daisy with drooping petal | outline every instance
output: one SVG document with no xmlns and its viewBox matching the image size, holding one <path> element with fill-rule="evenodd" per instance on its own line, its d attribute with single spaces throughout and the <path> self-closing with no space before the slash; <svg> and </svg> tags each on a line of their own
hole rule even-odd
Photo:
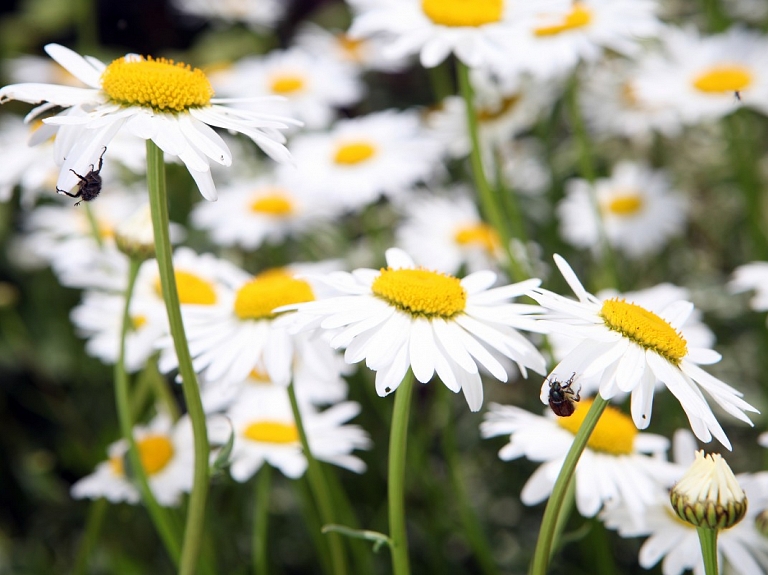
<svg viewBox="0 0 768 575">
<path fill-rule="evenodd" d="M 79 181 L 74 173 L 87 174 L 112 139 L 123 127 L 135 137 L 152 141 L 168 155 L 177 156 L 183 161 L 206 199 L 215 200 L 216 192 L 210 173 L 210 162 L 231 165 L 231 153 L 226 144 L 211 126 L 242 133 L 250 138 L 269 155 L 279 161 L 288 161 L 290 155 L 283 145 L 284 137 L 279 131 L 295 121 L 255 110 L 259 98 L 216 99 L 208 78 L 198 69 L 168 60 L 128 55 L 106 65 L 92 57 L 86 58 L 56 43 L 44 47 L 50 56 L 90 88 L 80 88 L 47 84 L 13 84 L 0 89 L 0 103 L 15 100 L 41 104 L 29 116 L 35 116 L 59 106 L 65 109 L 43 122 L 57 128 L 54 151 L 57 162 L 62 164 L 56 187 L 65 190 L 73 188 Z M 232 107 L 233 101 L 252 108 Z"/>
<path fill-rule="evenodd" d="M 418 182 L 426 180 L 438 170 L 441 145 L 421 127 L 417 114 L 412 111 L 399 112 L 390 110 L 348 120 L 340 120 L 329 133 L 302 134 L 292 139 L 292 151 L 298 168 L 281 166 L 282 170 L 289 172 L 286 177 L 297 177 L 297 183 L 310 193 L 319 195 L 323 200 L 350 210 L 359 210 L 383 196 L 394 196 L 409 189 Z"/>
<path fill-rule="evenodd" d="M 418 381 L 428 383 L 436 373 L 448 388 L 455 392 L 462 390 L 472 412 L 479 410 L 484 398 L 478 363 L 500 381 L 507 381 L 507 372 L 490 349 L 512 359 L 525 377 L 528 368 L 541 373 L 545 366 L 544 358 L 516 329 L 533 329 L 536 323 L 526 316 L 538 310 L 535 306 L 508 302 L 540 282 L 534 279 L 489 290 L 496 280 L 496 274 L 489 271 L 476 272 L 463 279 L 417 267 L 412 259 L 400 249 L 393 248 L 386 251 L 387 267 L 379 270 L 359 269 L 351 273 L 339 272 L 318 279 L 346 295 L 285 307 L 298 310 L 293 319 L 296 330 L 319 328 L 337 330 L 330 341 L 333 348 L 346 348 L 345 359 L 349 364 L 365 360 L 367 366 L 376 372 L 376 391 L 382 397 L 395 391 L 410 368 Z"/>
<path fill-rule="evenodd" d="M 637 258 L 655 253 L 662 249 L 669 238 L 681 232 L 687 215 L 687 204 L 680 194 L 672 190 L 666 174 L 661 171 L 654 171 L 644 165 L 631 162 L 621 162 L 614 167 L 610 178 L 600 178 L 592 184 L 582 179 L 571 179 L 566 186 L 566 196 L 557 206 L 561 233 L 565 240 L 577 247 L 599 249 L 600 243 L 599 225 L 591 197 L 595 194 L 600 209 L 606 236 L 610 245 L 630 257 Z"/>
<path fill-rule="evenodd" d="M 730 450 L 730 443 L 702 393 L 702 388 L 723 409 L 740 420 L 753 425 L 745 411 L 758 411 L 741 398 L 743 394 L 705 371 L 699 366 L 716 363 L 722 358 L 715 350 L 691 347 L 679 330 L 694 308 L 692 302 L 676 301 L 657 314 L 643 307 L 618 298 L 602 301 L 586 291 L 572 269 L 562 257 L 555 255 L 554 259 L 561 273 L 579 300 L 575 301 L 541 288 L 534 288 L 527 293 L 549 312 L 541 319 L 542 329 L 579 339 L 579 344 L 554 368 L 553 373 L 575 373 L 583 377 L 601 376 L 599 395 L 610 400 L 618 391 L 631 392 L 631 413 L 637 429 L 645 429 L 650 423 L 656 381 L 661 380 L 679 401 L 688 418 L 694 433 L 701 441 L 710 442 L 713 436 Z M 545 379 L 541 391 L 541 403 L 548 404 L 549 386 Z"/>
<path fill-rule="evenodd" d="M 355 0 L 351 1 L 355 14 L 349 35 L 363 37 L 383 35 L 391 41 L 384 53 L 387 57 L 398 58 L 419 53 L 421 64 L 428 69 L 439 64 L 452 53 L 469 67 L 481 67 L 502 56 L 505 52 L 509 37 L 523 33 L 527 28 L 553 22 L 567 12 L 568 3 L 557 0 L 541 0 L 537 2 L 526 2 L 522 0 L 476 0 L 469 2 L 462 0 Z"/>
<path fill-rule="evenodd" d="M 670 441 L 659 435 L 638 432 L 630 417 L 610 405 L 600 418 L 577 465 L 574 478 L 577 510 L 585 517 L 594 517 L 604 505 L 624 504 L 639 518 L 646 506 L 654 504 L 660 481 L 672 481 L 677 469 L 663 459 Z M 549 497 L 574 438 L 593 400 L 583 398 L 576 404 L 576 411 L 569 417 L 557 417 L 550 413 L 543 417 L 517 407 L 492 404 L 481 426 L 481 433 L 485 438 L 508 434 L 511 441 L 499 451 L 499 456 L 504 462 L 523 457 L 542 464 L 527 481 L 519 497 L 525 505 L 536 505 Z"/>
<path fill-rule="evenodd" d="M 227 421 L 212 419 L 210 434 L 213 442 L 225 443 L 234 431 L 234 441 L 231 456 L 230 472 L 235 481 L 244 482 L 251 478 L 265 463 L 277 468 L 286 476 L 294 479 L 303 475 L 307 466 L 286 387 L 269 385 L 260 386 L 248 386 L 226 413 Z M 312 455 L 317 459 L 360 473 L 365 472 L 366 464 L 352 453 L 355 449 L 368 449 L 372 446 L 368 434 L 358 426 L 345 423 L 360 413 L 360 405 L 354 402 L 342 402 L 321 412 L 307 404 L 300 403 L 302 419 Z"/>
<path fill-rule="evenodd" d="M 151 490 L 160 505 L 167 506 L 178 505 L 181 494 L 190 492 L 192 487 L 194 455 L 191 423 L 188 418 L 184 417 L 174 424 L 166 414 L 157 415 L 147 426 L 135 426 L 134 436 L 145 473 Z M 113 503 L 124 502 L 135 504 L 140 501 L 139 491 L 125 473 L 125 464 L 128 446 L 126 441 L 121 440 L 109 446 L 109 459 L 99 464 L 94 473 L 81 479 L 72 486 L 71 493 L 73 497 L 94 499 L 103 497 Z"/>
<path fill-rule="evenodd" d="M 272 28 L 283 18 L 290 3 L 288 0 L 173 0 L 174 6 L 181 12 L 197 16 L 231 23 L 242 22 L 256 29 Z"/>
</svg>

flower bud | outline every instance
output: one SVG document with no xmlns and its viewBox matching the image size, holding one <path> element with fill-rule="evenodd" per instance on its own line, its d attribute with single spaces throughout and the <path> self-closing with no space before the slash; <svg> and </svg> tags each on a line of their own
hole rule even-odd
<svg viewBox="0 0 768 575">
<path fill-rule="evenodd" d="M 731 527 L 743 519 L 747 509 L 747 501 L 745 492 L 740 486 L 729 466 L 719 454 L 704 455 L 703 451 L 697 451 L 692 465 L 670 492 L 670 500 L 675 511 L 680 518 L 697 527 L 704 527 L 712 529 L 723 529 Z"/>
<path fill-rule="evenodd" d="M 154 239 L 150 207 L 146 204 L 118 226 L 115 232 L 115 239 L 118 249 L 130 257 L 144 260 L 155 256 L 155 252 Z"/>
</svg>

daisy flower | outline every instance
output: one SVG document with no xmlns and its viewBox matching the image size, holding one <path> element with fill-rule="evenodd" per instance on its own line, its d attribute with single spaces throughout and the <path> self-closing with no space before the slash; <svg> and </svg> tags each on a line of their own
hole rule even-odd
<svg viewBox="0 0 768 575">
<path fill-rule="evenodd" d="M 158 415 L 146 426 L 136 426 L 133 431 L 142 464 L 151 490 L 160 505 L 167 506 L 175 506 L 179 504 L 181 494 L 190 492 L 192 487 L 194 456 L 192 429 L 188 418 L 184 417 L 174 424 L 167 415 Z M 110 445 L 108 449 L 109 459 L 97 465 L 96 470 L 73 485 L 71 491 L 72 497 L 94 499 L 103 497 L 113 503 L 124 502 L 135 504 L 140 501 L 139 491 L 125 473 L 125 464 L 128 446 L 126 441 L 121 440 Z"/>
<path fill-rule="evenodd" d="M 349 32 L 354 37 L 383 35 L 391 42 L 384 53 L 385 57 L 398 58 L 419 53 L 421 64 L 428 69 L 439 64 L 452 53 L 469 67 L 483 67 L 505 53 L 508 38 L 522 33 L 528 28 L 538 24 L 554 23 L 558 17 L 567 12 L 568 2 L 556 0 L 543 0 L 533 3 L 522 0 L 476 0 L 472 2 L 460 0 L 355 0 L 351 3 L 356 14 Z"/>
<path fill-rule="evenodd" d="M 670 440 L 658 435 L 638 432 L 631 418 L 616 408 L 609 406 L 599 420 L 578 463 L 575 473 L 575 492 L 577 509 L 583 517 L 594 517 L 604 505 L 625 504 L 637 517 L 642 516 L 645 507 L 654 504 L 660 480 L 672 481 L 676 468 L 664 459 Z M 574 438 L 593 400 L 582 398 L 572 416 L 558 417 L 548 411 L 547 416 L 535 415 L 518 407 L 492 404 L 480 428 L 483 438 L 509 434 L 510 441 L 499 452 L 500 460 L 509 461 L 523 457 L 541 464 L 525 484 L 521 493 L 521 501 L 527 505 L 536 505 L 549 497 Z"/>
<path fill-rule="evenodd" d="M 619 391 L 631 392 L 631 413 L 637 429 L 645 429 L 650 422 L 656 380 L 661 380 L 679 401 L 688 418 L 694 433 L 701 441 L 710 442 L 713 436 L 730 450 L 730 443 L 702 393 L 702 388 L 721 407 L 736 418 L 753 425 L 744 411 L 758 412 L 741 398 L 743 394 L 705 371 L 699 366 L 717 363 L 722 357 L 712 349 L 691 347 L 678 330 L 694 309 L 690 302 L 680 301 L 671 304 L 657 314 L 643 307 L 618 298 L 602 301 L 586 291 L 571 268 L 561 256 L 555 254 L 555 261 L 561 273 L 579 300 L 575 301 L 541 288 L 534 288 L 527 293 L 549 312 L 541 321 L 543 329 L 578 339 L 580 343 L 554 369 L 554 373 L 574 373 L 584 377 L 601 376 L 600 395 L 609 400 Z M 541 402 L 547 404 L 549 388 L 546 379 L 541 388 Z"/>
<path fill-rule="evenodd" d="M 209 427 L 212 442 L 225 443 L 234 431 L 234 441 L 230 461 L 230 472 L 235 481 L 244 482 L 251 478 L 265 463 L 277 468 L 287 477 L 295 479 L 303 475 L 307 466 L 286 387 L 268 386 L 250 386 L 226 412 L 227 420 L 213 419 L 214 424 Z M 372 446 L 368 434 L 358 426 L 345 423 L 360 413 L 360 405 L 355 402 L 344 402 L 320 412 L 306 404 L 300 404 L 303 423 L 312 455 L 319 459 L 361 474 L 366 468 L 364 462 L 351 453 L 357 449 L 368 449 Z"/>
<path fill-rule="evenodd" d="M 614 248 L 633 258 L 640 258 L 660 251 L 671 237 L 681 232 L 686 218 L 687 203 L 679 193 L 673 191 L 665 172 L 652 170 L 643 164 L 624 161 L 615 166 L 610 178 L 597 179 L 593 185 L 582 179 L 572 179 L 566 183 L 566 195 L 557 206 L 561 234 L 567 242 L 577 247 L 599 249 L 600 245 L 599 225 L 592 201 L 592 194 L 596 195 L 608 242 Z"/>
<path fill-rule="evenodd" d="M 375 380 L 377 393 L 384 397 L 397 389 L 410 367 L 418 381 L 426 384 L 436 374 L 453 393 L 462 390 L 472 412 L 479 410 L 484 398 L 478 363 L 499 380 L 507 382 L 507 372 L 491 350 L 512 359 L 525 376 L 528 367 L 542 374 L 545 364 L 543 357 L 516 329 L 533 329 L 535 322 L 526 316 L 538 310 L 533 306 L 508 302 L 538 284 L 540 280 L 531 280 L 489 290 L 496 280 L 496 274 L 489 271 L 476 272 L 462 279 L 418 267 L 410 257 L 400 249 L 393 248 L 386 251 L 387 267 L 379 270 L 359 269 L 351 273 L 338 272 L 319 279 L 345 295 L 282 308 L 299 310 L 293 318 L 295 330 L 322 328 L 335 331 L 330 344 L 336 348 L 346 348 L 345 359 L 349 364 L 365 360 L 368 367 L 376 372 Z"/>
<path fill-rule="evenodd" d="M 4 159 L 3 169 L 0 173 L 0 203 L 11 200 L 14 188 L 18 185 L 21 191 L 21 206 L 27 209 L 32 208 L 38 197 L 53 191 L 58 173 L 58 169 L 53 158 L 53 145 L 51 141 L 35 147 L 19 143 L 31 139 L 39 126 L 35 126 L 32 130 L 19 118 L 8 115 L 0 119 L 0 154 Z"/>
<path fill-rule="evenodd" d="M 750 305 L 753 310 L 760 312 L 768 310 L 768 262 L 764 262 L 756 261 L 740 266 L 734 270 L 732 279 L 728 285 L 728 289 L 733 293 L 740 293 L 746 291 L 754 291 L 754 295 L 750 301 Z"/>
<path fill-rule="evenodd" d="M 309 193 L 318 195 L 326 202 L 352 210 L 359 210 L 378 199 L 381 195 L 394 196 L 429 178 L 439 167 L 440 144 L 421 128 L 417 114 L 412 111 L 398 112 L 390 110 L 352 119 L 340 120 L 329 133 L 301 134 L 292 139 L 292 149 L 298 169 L 282 166 L 282 170 L 289 172 L 286 177 L 298 177 L 298 183 Z"/>
<path fill-rule="evenodd" d="M 208 19 L 218 20 L 229 23 L 242 22 L 258 30 L 265 28 L 274 28 L 284 16 L 290 3 L 286 0 L 173 0 L 173 5 L 183 13 Z"/>
<path fill-rule="evenodd" d="M 234 64 L 231 68 L 211 74 L 211 82 L 218 93 L 235 97 L 240 94 L 259 96 L 278 96 L 285 99 L 280 105 L 285 114 L 299 118 L 310 129 L 326 128 L 336 118 L 336 109 L 351 106 L 363 97 L 364 87 L 359 79 L 357 70 L 350 65 L 328 57 L 324 52 L 310 52 L 296 46 L 287 50 L 274 50 L 263 56 L 246 58 Z"/>
<path fill-rule="evenodd" d="M 646 60 L 641 73 L 634 83 L 638 97 L 654 106 L 673 106 L 686 123 L 697 123 L 703 120 L 716 120 L 743 106 L 752 107 L 764 114 L 768 114 L 768 41 L 763 35 L 740 28 L 732 28 L 723 33 L 702 38 L 692 27 L 682 30 L 670 29 L 664 34 L 665 48 L 663 53 Z"/>
<path fill-rule="evenodd" d="M 132 55 L 119 58 L 107 65 L 90 56 L 86 58 L 58 44 L 50 44 L 45 47 L 47 53 L 64 68 L 86 84 L 88 88 L 29 83 L 10 85 L 0 89 L 0 103 L 15 100 L 41 104 L 28 117 L 38 115 L 55 107 L 65 108 L 60 113 L 43 121 L 56 129 L 55 156 L 61 168 L 56 187 L 65 190 L 72 189 L 79 181 L 74 172 L 86 175 L 115 135 L 123 128 L 137 138 L 154 141 L 167 155 L 179 157 L 186 166 L 206 199 L 216 200 L 216 191 L 210 173 L 211 161 L 227 166 L 231 164 L 231 151 L 211 126 L 245 134 L 277 161 L 289 161 L 290 155 L 282 143 L 285 137 L 278 131 L 294 121 L 254 110 L 259 98 L 214 99 L 211 84 L 201 70 L 162 58 L 155 59 Z M 234 102 L 252 107 L 247 109 L 230 106 Z"/>
</svg>

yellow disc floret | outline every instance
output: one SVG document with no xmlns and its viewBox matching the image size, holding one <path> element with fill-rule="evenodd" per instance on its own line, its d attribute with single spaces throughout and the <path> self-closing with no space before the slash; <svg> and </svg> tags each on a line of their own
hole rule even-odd
<svg viewBox="0 0 768 575">
<path fill-rule="evenodd" d="M 456 230 L 454 236 L 455 242 L 461 246 L 478 246 L 490 253 L 494 252 L 500 245 L 498 235 L 492 227 L 484 223 L 479 223 L 462 227 Z"/>
<path fill-rule="evenodd" d="M 285 305 L 308 302 L 315 299 L 311 286 L 305 281 L 293 277 L 284 272 L 273 272 L 258 276 L 247 283 L 238 290 L 234 306 L 235 313 L 240 319 L 247 320 L 270 319 L 276 317 L 274 309 Z"/>
<path fill-rule="evenodd" d="M 381 270 L 381 274 L 374 281 L 371 287 L 374 294 L 399 309 L 413 316 L 420 316 L 429 318 L 438 317 L 449 319 L 464 311 L 466 304 L 467 295 L 458 278 L 440 273 L 422 269 L 395 269 L 387 268 Z"/>
<path fill-rule="evenodd" d="M 614 455 L 627 455 L 633 452 L 634 439 L 638 432 L 631 418 L 613 406 L 607 406 L 588 441 L 588 447 L 594 451 L 598 451 Z M 575 412 L 569 417 L 557 417 L 557 423 L 575 435 L 581 426 L 594 400 L 584 398 L 576 407 Z"/>
<path fill-rule="evenodd" d="M 175 273 L 175 277 L 179 299 L 181 304 L 207 305 L 212 305 L 216 303 L 217 297 L 214 285 L 210 282 L 192 273 L 178 270 Z M 158 295 L 162 297 L 162 290 L 159 276 L 155 281 L 155 290 Z"/>
<path fill-rule="evenodd" d="M 353 165 L 358 164 L 367 160 L 374 156 L 376 152 L 376 148 L 369 143 L 362 141 L 356 142 L 349 142 L 338 147 L 334 155 L 334 163 L 344 165 Z"/>
<path fill-rule="evenodd" d="M 173 457 L 175 452 L 174 447 L 170 439 L 164 435 L 149 435 L 135 442 L 139 452 L 140 460 L 145 473 L 150 476 L 155 474 L 164 469 Z M 125 476 L 123 457 L 119 456 L 113 456 L 110 460 L 110 465 L 114 474 L 120 476 Z"/>
<path fill-rule="evenodd" d="M 477 27 L 501 20 L 503 14 L 504 4 L 503 0 L 422 0 L 422 9 L 425 15 L 436 24 L 451 27 Z"/>
<path fill-rule="evenodd" d="M 249 207 L 252 212 L 269 216 L 281 217 L 287 216 L 293 213 L 294 207 L 289 197 L 277 190 L 273 192 L 265 194 L 261 193 L 250 203 Z"/>
<path fill-rule="evenodd" d="M 694 87 L 700 91 L 707 93 L 718 93 L 737 92 L 747 89 L 752 83 L 753 74 L 749 69 L 736 65 L 731 66 L 716 66 L 697 76 L 693 81 Z"/>
<path fill-rule="evenodd" d="M 271 90 L 273 93 L 282 95 L 295 93 L 301 91 L 305 85 L 305 81 L 301 76 L 285 74 L 283 75 L 277 75 L 271 79 Z"/>
<path fill-rule="evenodd" d="M 137 106 L 148 107 L 160 112 L 178 113 L 189 109 L 208 106 L 215 93 L 207 77 L 201 70 L 182 63 L 176 63 L 172 60 L 147 58 L 124 57 L 115 60 L 103 71 L 101 78 L 102 89 L 113 101 L 125 106 Z"/>
<path fill-rule="evenodd" d="M 652 350 L 676 365 L 687 355 L 687 344 L 685 339 L 666 321 L 654 313 L 638 305 L 629 303 L 622 299 L 614 298 L 604 302 L 600 314 L 608 328 L 621 334 L 647 350 Z"/>
<path fill-rule="evenodd" d="M 631 216 L 642 210 L 644 204 L 643 199 L 639 194 L 630 192 L 625 194 L 615 196 L 608 201 L 604 207 L 607 212 L 620 216 Z"/>
<path fill-rule="evenodd" d="M 242 433 L 245 438 L 257 442 L 282 444 L 295 443 L 299 441 L 299 436 L 295 424 L 275 421 L 257 421 L 246 426 Z"/>
<path fill-rule="evenodd" d="M 573 5 L 571 12 L 559 23 L 549 26 L 537 28 L 534 32 L 536 36 L 553 36 L 565 32 L 586 26 L 592 21 L 592 15 L 589 9 L 576 1 Z"/>
</svg>

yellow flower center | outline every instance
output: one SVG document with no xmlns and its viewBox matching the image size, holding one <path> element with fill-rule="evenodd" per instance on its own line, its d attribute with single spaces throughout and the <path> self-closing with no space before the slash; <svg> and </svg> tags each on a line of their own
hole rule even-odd
<svg viewBox="0 0 768 575">
<path fill-rule="evenodd" d="M 504 4 L 503 0 L 422 0 L 422 9 L 425 15 L 436 24 L 451 27 L 477 27 L 487 24 L 497 22 L 502 19 Z"/>
<path fill-rule="evenodd" d="M 184 271 L 176 270 L 175 275 L 180 304 L 211 305 L 216 303 L 217 297 L 214 285 L 210 282 L 194 274 Z M 162 290 L 159 276 L 155 281 L 155 290 L 158 295 L 162 297 Z"/>
<path fill-rule="evenodd" d="M 458 278 L 448 275 L 422 269 L 395 269 L 387 268 L 381 270 L 381 274 L 375 279 L 371 287 L 374 294 L 400 310 L 414 316 L 421 316 L 429 318 L 438 317 L 449 319 L 464 311 L 466 304 L 467 295 Z"/>
<path fill-rule="evenodd" d="M 519 102 L 520 98 L 520 94 L 514 94 L 504 98 L 499 106 L 493 109 L 487 108 L 479 108 L 477 111 L 477 117 L 479 122 L 483 123 L 492 121 L 502 117 L 514 107 Z"/>
<path fill-rule="evenodd" d="M 591 22 L 592 18 L 591 11 L 585 6 L 577 2 L 575 2 L 571 11 L 561 22 L 553 25 L 537 28 L 534 31 L 535 35 L 540 37 L 547 36 L 553 36 L 565 32 L 586 26 Z"/>
<path fill-rule="evenodd" d="M 130 321 L 131 327 L 134 331 L 139 329 L 147 323 L 147 319 L 145 315 L 136 315 L 130 317 Z"/>
<path fill-rule="evenodd" d="M 647 350 L 652 350 L 676 365 L 687 355 L 687 344 L 685 339 L 666 321 L 654 313 L 638 305 L 629 303 L 622 299 L 614 298 L 604 302 L 600 314 L 608 328 L 619 333 Z"/>
<path fill-rule="evenodd" d="M 251 371 L 248 376 L 252 383 L 263 384 L 272 384 L 271 380 L 268 374 L 255 366 Z"/>
<path fill-rule="evenodd" d="M 642 210 L 644 204 L 643 199 L 638 193 L 630 191 L 628 193 L 616 196 L 606 203 L 604 207 L 609 213 L 621 216 L 631 216 Z"/>
<path fill-rule="evenodd" d="M 271 80 L 271 92 L 282 95 L 295 93 L 301 91 L 305 85 L 305 81 L 301 76 L 287 74 L 283 75 L 276 75 Z"/>
<path fill-rule="evenodd" d="M 235 300 L 234 309 L 235 313 L 240 319 L 247 320 L 270 319 L 276 317 L 273 309 L 285 305 L 313 301 L 315 298 L 311 287 L 306 281 L 294 278 L 282 271 L 263 274 L 254 278 L 239 289 Z"/>
<path fill-rule="evenodd" d="M 607 406 L 588 441 L 588 447 L 593 450 L 613 455 L 627 455 L 633 453 L 634 439 L 638 432 L 631 418 L 613 406 Z M 557 423 L 575 435 L 581 426 L 594 400 L 588 399 L 583 399 L 576 406 L 575 412 L 569 417 L 557 417 Z"/>
<path fill-rule="evenodd" d="M 334 156 L 334 163 L 344 165 L 354 165 L 366 161 L 376 154 L 376 148 L 369 143 L 362 141 L 356 142 L 351 142 L 338 146 Z"/>
<path fill-rule="evenodd" d="M 478 223 L 476 224 L 467 226 L 460 228 L 455 232 L 454 237 L 456 243 L 462 246 L 469 246 L 471 245 L 478 246 L 489 252 L 493 252 L 499 247 L 500 243 L 497 233 L 492 227 L 484 223 Z"/>
<path fill-rule="evenodd" d="M 700 91 L 707 93 L 719 93 L 740 91 L 749 87 L 752 83 L 752 74 L 750 70 L 744 67 L 737 65 L 724 65 L 713 67 L 696 77 L 693 82 L 694 87 Z"/>
<path fill-rule="evenodd" d="M 269 193 L 260 193 L 249 205 L 251 212 L 277 217 L 282 217 L 287 216 L 293 213 L 294 207 L 289 197 L 279 190 L 275 190 Z"/>
<path fill-rule="evenodd" d="M 248 439 L 258 442 L 283 444 L 296 443 L 300 439 L 295 424 L 272 421 L 259 421 L 249 424 L 243 431 L 243 436 Z"/>
<path fill-rule="evenodd" d="M 336 35 L 336 39 L 340 48 L 344 51 L 347 57 L 353 61 L 357 61 L 361 60 L 361 48 L 365 40 L 352 38 L 346 34 L 341 33 Z"/>
<path fill-rule="evenodd" d="M 129 59 L 123 57 L 113 61 L 103 72 L 101 78 L 102 90 L 114 101 L 125 106 L 144 106 L 160 112 L 182 112 L 192 108 L 208 106 L 213 95 L 214 91 L 207 77 L 201 70 L 182 63 L 176 63 L 172 60 L 147 58 Z"/>
<path fill-rule="evenodd" d="M 151 476 L 161 471 L 174 456 L 174 446 L 168 437 L 164 435 L 149 435 L 136 442 L 142 466 L 146 474 Z M 115 456 L 110 459 L 110 465 L 114 474 L 120 476 L 125 476 L 123 457 L 119 456 Z"/>
</svg>

